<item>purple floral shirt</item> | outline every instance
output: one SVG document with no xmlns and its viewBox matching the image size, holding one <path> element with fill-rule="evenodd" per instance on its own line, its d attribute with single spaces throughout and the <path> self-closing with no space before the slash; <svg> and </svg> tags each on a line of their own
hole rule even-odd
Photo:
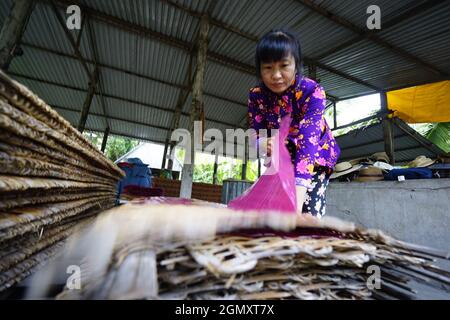
<svg viewBox="0 0 450 320">
<path fill-rule="evenodd" d="M 280 96 L 271 91 L 263 84 L 250 89 L 248 103 L 249 126 L 255 130 L 264 129 L 277 129 L 282 117 L 288 113 L 292 113 L 292 121 L 288 138 L 295 146 L 296 150 L 294 165 L 296 184 L 310 188 L 312 176 L 317 166 L 328 167 L 331 171 L 339 158 L 340 150 L 324 117 L 324 112 L 326 99 L 325 92 L 321 86 L 313 80 L 303 76 L 296 75 L 295 82 Z"/>
</svg>

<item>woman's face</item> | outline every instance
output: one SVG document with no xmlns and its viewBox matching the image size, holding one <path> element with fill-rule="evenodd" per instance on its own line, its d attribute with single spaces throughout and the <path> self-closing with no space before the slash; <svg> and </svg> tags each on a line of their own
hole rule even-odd
<svg viewBox="0 0 450 320">
<path fill-rule="evenodd" d="M 281 60 L 268 63 L 261 63 L 261 68 L 260 72 L 262 80 L 269 89 L 275 93 L 280 94 L 284 92 L 293 82 L 295 77 L 296 71 L 295 58 L 290 54 Z"/>
</svg>

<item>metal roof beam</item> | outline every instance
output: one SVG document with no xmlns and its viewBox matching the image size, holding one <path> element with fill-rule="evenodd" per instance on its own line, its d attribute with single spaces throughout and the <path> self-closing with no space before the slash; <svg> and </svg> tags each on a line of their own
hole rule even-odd
<svg viewBox="0 0 450 320">
<path fill-rule="evenodd" d="M 109 24 L 126 31 L 137 34 L 140 36 L 157 40 L 170 46 L 177 47 L 185 51 L 190 52 L 191 44 L 182 40 L 161 33 L 116 17 L 83 5 L 79 0 L 53 0 L 61 5 L 65 6 L 73 4 L 77 4 L 83 12 L 89 14 L 92 18 L 107 24 Z M 231 58 L 208 50 L 207 55 L 208 59 L 221 64 L 252 75 L 255 74 L 255 67 Z M 319 67 L 330 72 L 334 69 L 311 59 L 304 57 L 309 61 L 314 62 Z M 343 72 L 339 72 L 339 76 L 346 78 L 352 81 L 356 78 L 346 74 Z M 363 80 L 358 79 L 359 83 L 369 87 L 374 87 Z M 50 0 L 38 0 L 47 4 Z M 331 98 L 337 99 L 335 96 Z"/>
<path fill-rule="evenodd" d="M 88 36 L 90 45 L 93 55 L 95 67 L 95 71 L 96 69 L 98 73 L 98 85 L 100 96 L 100 101 L 102 108 L 102 110 L 105 116 L 105 119 L 107 131 L 109 131 L 110 127 L 110 125 L 107 119 L 106 103 L 103 95 L 104 91 L 103 82 L 101 71 L 98 67 L 98 53 L 95 36 L 94 32 L 92 29 L 90 22 L 88 21 L 87 25 L 88 31 Z M 82 21 L 88 20 L 88 16 Z"/>
<path fill-rule="evenodd" d="M 191 44 L 180 39 L 157 32 L 142 26 L 102 12 L 84 5 L 78 0 L 54 0 L 54 2 L 66 7 L 69 5 L 75 4 L 79 6 L 82 12 L 89 15 L 94 19 L 110 25 L 112 25 L 120 29 L 136 34 L 145 38 L 150 38 L 155 39 L 170 46 L 174 46 L 185 51 L 190 51 Z M 220 54 L 208 51 L 208 58 L 211 60 L 227 66 L 231 66 L 236 69 L 246 73 L 254 74 L 254 68 L 251 66 Z M 52 2 L 49 0 L 38 0 L 45 3 Z"/>
<path fill-rule="evenodd" d="M 239 29 L 228 24 L 226 24 L 216 19 L 210 17 L 210 24 L 218 28 L 220 28 L 232 33 L 234 33 L 249 40 L 256 42 L 258 41 L 258 37 L 249 34 Z M 202 13 L 192 10 L 186 6 L 184 6 L 173 1 L 169 0 L 160 0 L 161 2 L 171 6 L 188 14 L 192 16 L 196 17 L 200 19 L 202 14 Z"/>
<path fill-rule="evenodd" d="M 12 72 L 9 75 L 13 76 L 33 81 L 35 81 L 63 88 L 77 91 L 86 93 L 88 91 L 82 88 L 71 86 L 50 81 L 20 74 Z M 171 113 L 174 113 L 175 111 L 171 109 L 168 109 L 143 102 L 121 97 L 108 94 L 104 94 L 104 97 L 139 105 L 145 107 Z M 226 126 L 230 128 L 244 128 L 238 127 L 234 124 L 229 123 L 218 120 L 215 120 L 210 118 L 206 118 L 207 121 L 214 123 L 220 124 Z M 189 117 L 189 113 L 183 112 L 182 113 L 183 116 Z M 98 94 L 98 92 L 95 93 Z"/>
<path fill-rule="evenodd" d="M 170 131 L 170 129 L 166 127 L 156 125 L 140 121 L 130 120 L 124 119 L 117 117 L 109 115 L 106 116 L 102 114 L 90 112 L 89 115 L 103 118 L 107 118 L 111 120 L 121 121 L 132 124 L 146 126 L 162 130 L 169 131 Z M 78 113 L 80 111 L 75 109 L 54 105 L 51 105 L 52 108 L 72 112 Z"/>
<path fill-rule="evenodd" d="M 407 19 L 411 18 L 418 14 L 430 9 L 441 3 L 446 0 L 429 0 L 412 7 L 408 3 L 408 9 L 402 12 L 390 20 L 382 23 L 383 28 L 384 30 L 388 28 L 392 27 Z M 330 49 L 318 56 L 314 57 L 315 60 L 320 60 L 330 55 L 342 50 L 363 40 L 367 38 L 367 34 L 372 33 L 377 33 L 381 30 L 370 30 L 372 31 L 367 31 L 363 34 L 358 35 L 358 36 L 336 46 Z"/>
<path fill-rule="evenodd" d="M 156 78 L 149 76 L 137 73 L 117 67 L 98 62 L 97 61 L 97 66 L 100 67 L 128 74 L 134 76 L 166 85 L 178 88 L 179 89 L 186 90 L 190 91 L 191 87 L 187 86 L 173 83 Z M 22 43 L 22 45 L 28 47 L 36 49 L 42 51 L 69 58 L 73 59 L 77 59 L 76 56 L 58 51 L 51 49 L 39 46 L 28 43 Z M 209 97 L 239 105 L 247 108 L 247 105 L 235 100 L 217 95 L 209 92 L 204 92 L 204 95 Z M 87 59 L 86 60 L 87 63 L 96 65 L 94 61 Z"/>
<path fill-rule="evenodd" d="M 10 11 L 4 21 L 0 34 L 0 68 L 7 71 L 13 58 L 17 55 L 20 55 L 20 49 L 19 45 L 26 28 L 34 7 L 35 3 L 28 0 L 17 0 L 12 3 Z"/>
<path fill-rule="evenodd" d="M 356 25 L 346 19 L 336 15 L 332 12 L 316 4 L 310 0 L 296 0 L 302 5 L 332 21 L 341 26 L 351 30 L 352 31 L 381 46 L 386 48 L 395 53 L 419 65 L 440 76 L 448 76 L 448 74 L 434 66 L 411 54 L 405 50 L 395 46 L 386 41 L 382 39 L 378 36 L 371 32 L 367 34 L 366 30 L 360 28 Z"/>
<path fill-rule="evenodd" d="M 75 55 L 82 65 L 88 76 L 91 82 L 94 82 L 94 74 L 90 72 L 90 71 L 85 60 L 82 55 L 77 45 L 77 41 L 73 39 L 72 35 L 68 30 L 65 24 L 64 19 L 58 10 L 54 3 L 50 3 L 50 6 L 62 30 L 63 30 L 66 37 L 69 41 L 74 51 Z"/>
</svg>

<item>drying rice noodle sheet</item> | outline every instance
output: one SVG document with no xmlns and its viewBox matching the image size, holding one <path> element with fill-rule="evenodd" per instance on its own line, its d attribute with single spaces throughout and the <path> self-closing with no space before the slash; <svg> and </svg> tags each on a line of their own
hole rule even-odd
<svg viewBox="0 0 450 320">
<path fill-rule="evenodd" d="M 0 100 L 0 113 L 2 120 L 2 126 L 9 127 L 13 125 L 16 127 L 20 126 L 32 129 L 54 140 L 76 152 L 78 152 L 88 159 L 94 160 L 97 164 L 102 165 L 101 161 L 97 161 L 98 155 L 94 154 L 90 149 L 86 149 L 72 140 L 68 137 L 50 127 L 46 124 L 11 106 Z"/>
<path fill-rule="evenodd" d="M 2 259 L 14 253 L 19 252 L 23 252 L 28 251 L 29 247 L 40 243 L 44 241 L 48 238 L 53 236 L 60 232 L 62 232 L 74 226 L 83 221 L 87 221 L 93 217 L 89 217 L 84 219 L 76 221 L 71 221 L 54 225 L 49 226 L 40 230 L 43 232 L 34 232 L 28 233 L 20 237 L 16 237 L 10 241 L 5 242 L 0 245 L 0 266 L 3 262 Z"/>
<path fill-rule="evenodd" d="M 293 214 L 297 212 L 296 203 L 296 195 L 294 173 L 293 167 L 289 153 L 285 145 L 285 140 L 289 132 L 289 127 L 292 119 L 289 114 L 282 119 L 278 133 L 271 139 L 273 140 L 272 153 L 269 166 L 262 176 L 243 194 L 239 197 L 229 202 L 228 207 L 232 209 L 239 210 L 277 211 L 282 213 Z"/>
<path fill-rule="evenodd" d="M 59 190 L 63 191 L 68 190 L 79 190 L 110 191 L 112 192 L 116 190 L 116 186 L 112 187 L 108 184 L 79 182 L 75 181 L 57 179 L 47 178 L 30 177 L 22 176 L 0 175 L 0 194 L 7 195 L 10 193 L 24 194 L 27 192 L 37 192 L 53 190 Z"/>
<path fill-rule="evenodd" d="M 116 199 L 108 196 L 101 198 L 95 197 L 90 199 L 86 199 L 67 202 L 55 203 L 26 208 L 21 208 L 17 209 L 12 212 L 0 213 L 0 244 L 15 237 L 20 236 L 28 232 L 38 231 L 43 227 L 60 222 L 65 219 L 78 215 L 90 213 L 90 211 L 99 212 L 113 206 Z"/>
<path fill-rule="evenodd" d="M 47 229 L 41 234 L 34 234 L 30 237 L 27 237 L 26 241 L 21 241 L 21 243 L 9 246 L 7 249 L 0 252 L 1 256 L 0 263 L 0 273 L 1 273 L 11 268 L 15 265 L 47 247 L 65 239 L 78 227 L 76 221 L 71 223 L 53 228 Z"/>
<path fill-rule="evenodd" d="M 2 131 L 0 134 L 0 150 L 3 151 L 11 156 L 22 157 L 28 157 L 40 159 L 44 159 L 48 162 L 61 165 L 68 165 L 80 168 L 98 175 L 117 180 L 117 174 L 93 166 L 74 152 L 69 152 L 67 148 L 64 149 L 64 153 L 53 148 L 48 147 L 39 142 L 27 138 L 21 137 L 7 131 Z"/>
<path fill-rule="evenodd" d="M 62 166 L 35 159 L 19 157 L 11 157 L 4 153 L 0 152 L 0 174 L 20 175 L 30 177 L 32 176 L 37 177 L 56 178 L 84 182 L 99 182 L 105 184 L 113 185 L 117 182 L 110 179 L 98 177 L 93 174 L 89 174 L 81 169 L 72 169 L 67 166 Z"/>
<path fill-rule="evenodd" d="M 75 145 L 80 147 L 81 153 L 86 154 L 92 158 L 97 164 L 112 172 L 120 177 L 125 175 L 113 162 L 108 159 L 77 130 L 66 120 L 62 117 L 42 100 L 34 94 L 27 88 L 9 77 L 4 73 L 0 71 L 0 96 L 7 100 L 11 105 L 51 128 L 53 133 L 59 136 L 65 136 Z"/>
<path fill-rule="evenodd" d="M 17 264 L 12 268 L 4 272 L 0 273 L 0 292 L 6 290 L 19 283 L 26 278 L 31 275 L 44 266 L 53 258 L 58 255 L 62 253 L 65 243 L 64 241 L 60 241 L 50 246 L 26 259 Z"/>
<path fill-rule="evenodd" d="M 0 194 L 0 210 L 6 211 L 10 211 L 14 209 L 26 206 L 38 205 L 72 201 L 95 197 L 100 198 L 114 195 L 110 192 L 105 191 L 101 192 L 94 192 L 87 190 L 68 190 L 62 193 L 60 190 L 56 190 L 56 192 L 46 191 L 46 192 L 31 194 L 13 194 L 6 197 Z"/>
</svg>

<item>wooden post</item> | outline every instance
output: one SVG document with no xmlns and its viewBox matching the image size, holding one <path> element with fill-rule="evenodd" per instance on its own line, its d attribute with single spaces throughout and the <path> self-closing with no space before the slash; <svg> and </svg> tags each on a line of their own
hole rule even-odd
<svg viewBox="0 0 450 320">
<path fill-rule="evenodd" d="M 389 118 L 389 114 L 386 114 L 382 121 L 383 131 L 384 147 L 385 151 L 389 158 L 391 165 L 395 165 L 394 146 L 394 139 L 393 126 L 392 119 Z M 382 112 L 388 112 L 387 103 L 387 96 L 384 90 L 380 95 L 381 106 Z"/>
<path fill-rule="evenodd" d="M 310 64 L 312 63 L 308 64 L 308 77 L 313 80 L 317 80 L 317 69 L 315 64 Z"/>
<path fill-rule="evenodd" d="M 166 164 L 167 158 L 167 149 L 169 149 L 169 155 L 171 155 L 176 145 L 176 141 L 170 141 L 170 136 L 173 130 L 177 129 L 179 126 L 179 124 L 181 116 L 182 108 L 189 94 L 189 91 L 186 91 L 184 96 L 183 98 L 181 93 L 180 92 L 179 100 L 176 107 L 175 112 L 173 115 L 173 119 L 172 123 L 171 128 L 167 133 L 165 144 L 165 147 L 163 156 L 162 169 L 164 169 Z M 168 168 L 171 172 L 172 171 L 173 165 L 173 161 L 172 157 L 169 157 L 168 162 Z"/>
<path fill-rule="evenodd" d="M 207 15 L 203 15 L 200 22 L 198 41 L 197 62 L 194 80 L 192 88 L 192 101 L 189 125 L 189 130 L 191 137 L 191 150 L 187 150 L 182 171 L 182 179 L 180 189 L 180 198 L 191 198 L 192 190 L 193 173 L 195 158 L 194 122 L 196 120 L 198 120 L 202 109 L 203 97 L 203 86 L 206 62 L 207 54 L 209 23 Z M 190 151 L 190 158 L 188 153 Z"/>
<path fill-rule="evenodd" d="M 14 0 L 9 16 L 5 20 L 0 35 L 0 68 L 7 71 L 12 60 L 20 51 L 19 46 L 22 36 L 26 28 L 29 18 L 31 15 L 34 5 L 34 1 L 26 0 Z"/>
<path fill-rule="evenodd" d="M 108 138 L 110 131 L 110 127 L 108 127 L 110 126 L 106 127 L 103 138 L 102 142 L 101 151 L 103 152 L 105 151 Z"/>
<path fill-rule="evenodd" d="M 166 138 L 164 146 L 163 156 L 162 160 L 161 169 L 165 169 L 166 165 L 166 161 L 168 148 L 169 144 L 169 139 Z"/>
<path fill-rule="evenodd" d="M 217 179 L 218 163 L 218 152 L 217 154 L 216 152 L 215 157 L 213 172 L 213 184 L 216 185 L 217 183 Z"/>
<path fill-rule="evenodd" d="M 244 145 L 244 157 L 242 166 L 241 179 L 242 180 L 246 180 L 247 176 L 246 175 L 248 159 L 249 156 L 248 151 L 248 143 L 246 138 Z"/>
<path fill-rule="evenodd" d="M 258 163 L 258 179 L 261 175 L 261 163 L 259 155 L 257 159 Z"/>
<path fill-rule="evenodd" d="M 333 101 L 333 114 L 334 128 L 337 128 L 337 116 L 336 103 L 337 102 Z"/>
<path fill-rule="evenodd" d="M 88 117 L 90 107 L 95 91 L 97 79 L 97 69 L 96 69 L 89 83 L 89 89 L 82 108 L 80 117 L 77 128 L 81 133 L 84 131 L 86 122 Z"/>
<path fill-rule="evenodd" d="M 167 157 L 167 151 L 169 148 L 169 154 L 171 155 L 175 146 L 175 142 L 170 140 L 170 138 L 172 131 L 178 128 L 182 111 L 183 106 L 187 99 L 191 90 L 192 84 L 192 72 L 193 52 L 193 48 L 191 51 L 189 64 L 185 82 L 189 89 L 180 91 L 174 113 L 172 117 L 172 121 L 170 130 L 167 133 L 166 137 L 162 163 L 162 169 L 164 169 L 166 165 Z M 168 169 L 172 172 L 173 164 L 173 159 L 169 156 L 168 163 Z"/>
</svg>

